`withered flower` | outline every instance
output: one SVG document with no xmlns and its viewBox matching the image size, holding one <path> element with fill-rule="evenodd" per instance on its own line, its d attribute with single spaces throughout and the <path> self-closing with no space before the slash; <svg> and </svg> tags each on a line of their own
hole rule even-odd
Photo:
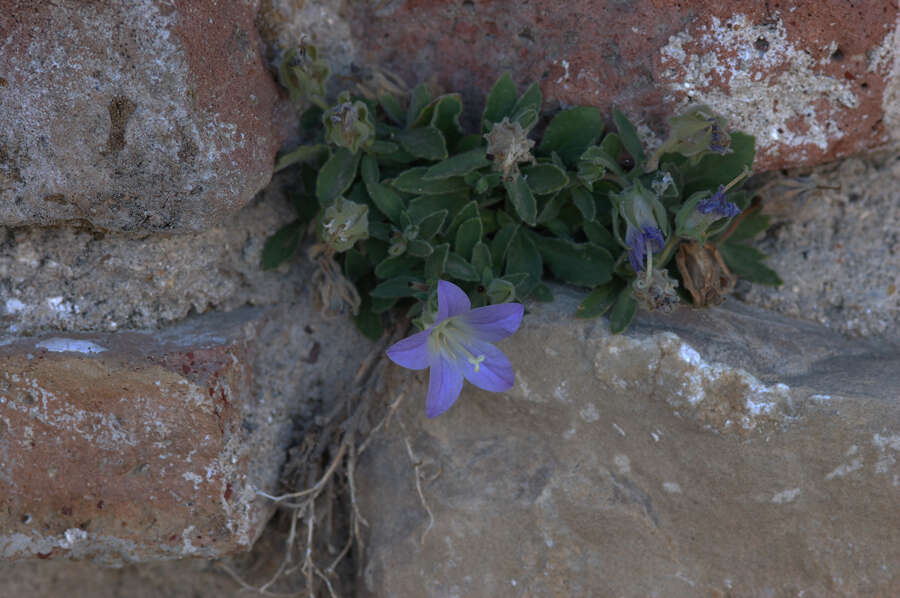
<svg viewBox="0 0 900 598">
<path fill-rule="evenodd" d="M 725 298 L 734 288 L 737 278 L 729 271 L 716 247 L 710 244 L 701 244 L 693 241 L 682 243 L 676 256 L 676 263 L 683 280 L 684 288 L 688 290 L 691 295 L 694 306 L 699 307 L 722 304 Z"/>
</svg>

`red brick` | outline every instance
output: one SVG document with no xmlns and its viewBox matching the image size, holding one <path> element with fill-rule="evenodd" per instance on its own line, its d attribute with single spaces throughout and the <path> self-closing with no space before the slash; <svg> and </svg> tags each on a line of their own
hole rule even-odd
<svg viewBox="0 0 900 598">
<path fill-rule="evenodd" d="M 183 556 L 215 557 L 250 548 L 272 511 L 271 504 L 255 495 L 257 487 L 273 492 L 290 428 L 290 415 L 275 421 L 266 414 L 286 406 L 262 395 L 254 383 L 255 339 L 270 317 L 260 310 L 247 309 L 236 312 L 202 317 L 161 333 L 60 334 L 14 340 L 0 347 L 0 558 L 53 557 L 89 558 L 101 562 L 140 561 Z"/>
<path fill-rule="evenodd" d="M 759 150 L 756 167 L 761 170 L 826 161 L 885 143 L 888 133 L 882 123 L 885 89 L 894 54 L 893 37 L 898 8 L 895 2 L 844 3 L 807 0 L 792 3 L 691 0 L 683 2 L 593 0 L 522 2 L 449 2 L 421 1 L 358 5 L 351 18 L 360 61 L 389 68 L 411 81 L 435 79 L 448 90 L 460 90 L 479 103 L 498 75 L 509 70 L 520 85 L 537 80 L 547 100 L 565 105 L 594 104 L 607 113 L 616 105 L 660 135 L 666 134 L 666 119 L 691 100 L 710 104 L 730 118 L 732 124 L 758 136 Z M 685 57 L 663 49 L 680 45 Z M 691 75 L 692 61 L 700 67 Z"/>
</svg>

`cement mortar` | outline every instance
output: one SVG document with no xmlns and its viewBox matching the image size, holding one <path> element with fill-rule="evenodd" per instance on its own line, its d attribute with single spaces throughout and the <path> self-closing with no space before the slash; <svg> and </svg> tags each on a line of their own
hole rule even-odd
<svg viewBox="0 0 900 598">
<path fill-rule="evenodd" d="M 763 194 L 764 211 L 772 215 L 774 225 L 756 245 L 770 256 L 769 266 L 775 269 L 785 283 L 779 288 L 742 284 L 737 295 L 746 302 L 794 317 L 813 320 L 852 336 L 899 338 L 900 334 L 900 204 L 897 194 L 897 181 L 900 176 L 900 154 L 884 153 L 865 157 L 857 157 L 815 168 L 809 175 L 818 186 L 837 189 L 821 189 L 791 198 L 786 195 L 784 186 L 776 186 L 772 193 Z"/>
<path fill-rule="evenodd" d="M 279 177 L 248 206 L 222 224 L 205 232 L 181 235 L 153 235 L 137 236 L 66 227 L 32 227 L 0 228 L 0 335 L 29 335 L 43 329 L 74 330 L 155 329 L 195 313 L 203 313 L 212 309 L 227 310 L 246 305 L 264 306 L 296 299 L 307 278 L 298 259 L 274 272 L 264 272 L 259 265 L 266 238 L 295 217 L 282 188 L 291 181 Z"/>
</svg>

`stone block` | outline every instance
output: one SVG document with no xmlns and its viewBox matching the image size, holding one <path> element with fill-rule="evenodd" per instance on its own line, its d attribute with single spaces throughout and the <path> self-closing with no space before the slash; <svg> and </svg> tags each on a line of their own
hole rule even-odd
<svg viewBox="0 0 900 598">
<path fill-rule="evenodd" d="M 343 368 L 356 365 L 368 349 L 345 320 L 324 321 L 306 304 L 265 309 L 251 308 L 196 317 L 158 332 L 62 333 L 4 340 L 0 349 L 0 557 L 5 559 L 67 557 L 111 564 L 193 556 L 214 558 L 249 549 L 274 509 L 257 491 L 276 492 L 279 472 L 291 442 L 295 419 L 309 417 L 317 402 L 333 397 L 346 381 Z"/>
<path fill-rule="evenodd" d="M 52 4 L 27 0 L 0 1 L 0 149 L 0 224 L 13 225 L 82 221 L 103 229 L 125 231 L 184 231 L 205 229 L 242 206 L 270 180 L 274 155 L 290 123 L 277 87 L 262 61 L 255 24 L 256 2 L 142 0 L 128 3 L 63 1 Z"/>
<path fill-rule="evenodd" d="M 582 321 L 571 318 L 580 296 L 556 287 L 556 303 L 530 305 L 521 330 L 501 344 L 516 369 L 516 387 L 501 395 L 466 387 L 453 409 L 431 421 L 424 415 L 425 375 L 396 370 L 395 394 L 406 393 L 385 431 L 360 458 L 356 481 L 362 514 L 370 521 L 365 569 L 359 584 L 362 596 L 569 596 L 845 596 L 891 596 L 900 593 L 900 549 L 893 531 L 900 527 L 897 508 L 900 489 L 900 385 L 900 349 L 896 344 L 847 339 L 821 326 L 790 319 L 733 301 L 711 310 L 680 309 L 669 315 L 641 314 L 627 335 L 610 335 L 605 319 Z"/>
<path fill-rule="evenodd" d="M 898 10 L 895 2 L 842 3 L 805 0 L 786 4 L 699 0 L 680 2 L 595 0 L 523 2 L 385 2 L 354 5 L 341 12 L 333 0 L 307 7 L 285 0 L 270 0 L 264 3 L 269 35 L 284 45 L 303 32 L 349 65 L 369 64 L 393 70 L 411 83 L 429 80 L 450 91 L 462 91 L 469 101 L 480 103 L 497 77 L 507 70 L 520 85 L 538 81 L 546 99 L 559 105 L 597 105 L 607 115 L 615 105 L 640 123 L 639 132 L 652 141 L 667 132 L 666 118 L 692 104 L 707 104 L 727 117 L 733 127 L 756 135 L 759 151 L 755 168 L 762 170 L 824 162 L 885 143 L 896 128 L 898 79 L 893 75 L 897 48 L 895 39 Z M 341 43 L 349 26 L 353 49 Z M 470 112 L 470 119 L 479 117 L 480 106 Z"/>
</svg>

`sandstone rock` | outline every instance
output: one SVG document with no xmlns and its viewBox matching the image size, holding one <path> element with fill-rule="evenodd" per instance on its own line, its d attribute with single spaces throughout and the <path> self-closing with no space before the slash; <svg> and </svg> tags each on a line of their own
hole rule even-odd
<svg viewBox="0 0 900 598">
<path fill-rule="evenodd" d="M 0 556 L 5 559 L 67 557 L 106 563 L 132 562 L 192 556 L 211 558 L 249 549 L 271 513 L 274 505 L 256 491 L 275 492 L 280 469 L 292 440 L 293 418 L 309 418 L 322 400 L 330 400 L 345 384 L 344 368 L 359 362 L 369 349 L 346 320 L 323 321 L 302 297 L 303 303 L 264 310 L 252 308 L 191 318 L 176 326 L 156 332 L 59 333 L 37 337 L 6 339 L 0 347 L 0 498 Z"/>
<path fill-rule="evenodd" d="M 256 2 L 205 2 L 174 3 L 152 0 L 124 3 L 62 1 L 52 4 L 22 0 L 0 1 L 0 149 L 0 224 L 49 224 L 81 220 L 103 229 L 134 231 L 183 231 L 204 229 L 247 203 L 270 179 L 274 155 L 286 130 L 277 88 L 262 62 L 254 21 Z"/>
<path fill-rule="evenodd" d="M 387 67 L 413 83 L 427 79 L 480 103 L 493 81 L 506 70 L 521 84 L 538 80 L 546 99 L 565 105 L 585 104 L 598 106 L 606 113 L 616 105 L 641 123 L 640 132 L 650 139 L 666 132 L 665 119 L 691 103 L 706 103 L 729 118 L 732 126 L 754 134 L 760 147 L 756 167 L 761 170 L 822 162 L 885 143 L 896 128 L 899 80 L 895 75 L 897 3 L 825 3 L 809 0 L 784 4 L 693 0 L 676 4 L 646 0 L 632 2 L 597 0 L 525 2 L 384 2 L 351 5 L 342 11 L 340 1 L 318 2 L 313 9 L 287 0 L 268 0 L 263 10 L 268 37 L 286 46 L 301 33 L 334 52 L 336 62 Z M 339 43 L 349 23 L 353 38 L 352 50 Z"/>
<path fill-rule="evenodd" d="M 900 590 L 900 548 L 892 531 L 898 528 L 900 421 L 896 372 L 900 370 L 900 347 L 845 339 L 818 325 L 792 320 L 732 301 L 712 310 L 679 310 L 668 316 L 642 314 L 626 336 L 610 336 L 605 320 L 579 321 L 570 317 L 579 297 L 557 288 L 557 303 L 530 306 L 522 330 L 501 345 L 517 369 L 516 387 L 506 394 L 485 393 L 468 386 L 452 410 L 432 421 L 424 418 L 424 376 L 399 372 L 396 393 L 407 391 L 388 428 L 361 457 L 357 482 L 363 514 L 370 521 L 362 596 L 697 596 L 896 595 Z M 414 484 L 418 474 L 422 491 L 421 500 Z"/>
</svg>

